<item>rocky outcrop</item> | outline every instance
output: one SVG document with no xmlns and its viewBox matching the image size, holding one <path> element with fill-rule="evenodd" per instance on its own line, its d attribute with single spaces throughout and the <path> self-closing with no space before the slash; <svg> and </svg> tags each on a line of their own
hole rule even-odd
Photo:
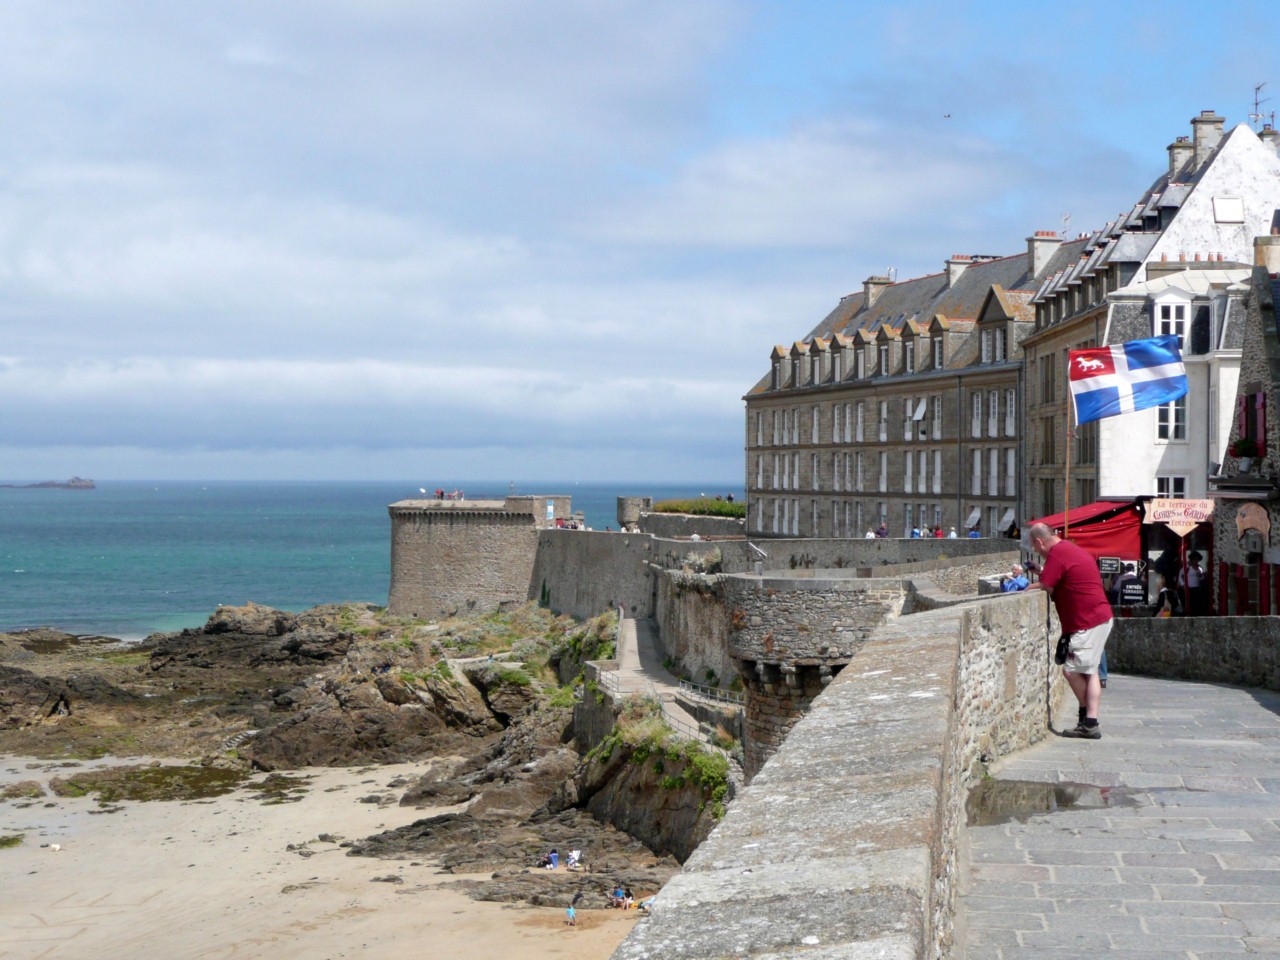
<svg viewBox="0 0 1280 960">
<path fill-rule="evenodd" d="M 656 853 L 670 855 L 682 863 L 713 829 L 723 811 L 693 775 L 688 761 L 626 744 L 618 744 L 610 751 L 595 751 L 586 757 L 572 780 L 566 782 L 551 803 L 551 808 L 584 807 L 598 819 L 611 824 L 639 840 Z"/>
<path fill-rule="evenodd" d="M 0 717 L 6 725 L 13 727 L 31 726 L 52 719 L 77 714 L 95 706 L 138 704 L 140 697 L 109 683 L 96 674 L 73 674 L 64 678 L 41 676 L 24 669 L 0 665 Z"/>
</svg>

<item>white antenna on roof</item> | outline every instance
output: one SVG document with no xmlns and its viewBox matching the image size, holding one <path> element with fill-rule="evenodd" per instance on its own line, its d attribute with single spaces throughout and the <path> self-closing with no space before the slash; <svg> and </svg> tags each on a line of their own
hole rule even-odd
<svg viewBox="0 0 1280 960">
<path fill-rule="evenodd" d="M 1063 233 L 1064 241 L 1067 237 L 1069 224 L 1072 218 L 1071 213 L 1067 212 L 1062 215 Z"/>
<path fill-rule="evenodd" d="M 891 283 L 896 282 L 896 267 L 892 266 L 888 266 L 886 273 Z"/>
<path fill-rule="evenodd" d="M 1261 90 L 1267 85 L 1266 81 L 1255 84 L 1254 90 L 1254 98 L 1253 111 L 1249 115 L 1250 123 L 1256 125 L 1261 124 L 1267 119 L 1267 115 L 1261 111 L 1262 104 L 1269 102 L 1270 98 L 1260 98 Z"/>
</svg>

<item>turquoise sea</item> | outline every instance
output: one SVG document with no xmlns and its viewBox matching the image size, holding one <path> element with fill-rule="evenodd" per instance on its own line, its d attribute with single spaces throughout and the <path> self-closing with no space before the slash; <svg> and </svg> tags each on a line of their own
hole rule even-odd
<svg viewBox="0 0 1280 960">
<path fill-rule="evenodd" d="M 328 602 L 365 601 L 385 605 L 389 586 L 390 553 L 388 504 L 419 495 L 420 482 L 185 482 L 99 481 L 97 490 L 0 489 L 0 631 L 47 625 L 67 632 L 137 639 L 154 632 L 202 625 L 217 605 L 254 602 L 293 611 Z M 615 525 L 617 495 L 652 496 L 657 499 L 742 492 L 733 484 L 678 485 L 542 483 L 518 483 L 517 493 L 568 493 L 594 529 Z M 509 483 L 459 483 L 469 499 L 502 498 L 510 488 Z"/>
</svg>

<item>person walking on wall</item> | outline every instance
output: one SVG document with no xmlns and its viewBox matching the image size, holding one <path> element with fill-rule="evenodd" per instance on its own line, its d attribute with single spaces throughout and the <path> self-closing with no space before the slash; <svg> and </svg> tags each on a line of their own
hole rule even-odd
<svg viewBox="0 0 1280 960">
<path fill-rule="evenodd" d="M 1074 729 L 1063 731 L 1063 737 L 1101 739 L 1098 717 L 1101 692 L 1099 665 L 1113 624 L 1111 607 L 1103 588 L 1097 565 L 1092 556 L 1075 544 L 1060 538 L 1046 524 L 1036 523 L 1029 528 L 1030 545 L 1044 560 L 1039 582 L 1028 588 L 1048 591 L 1057 611 L 1064 637 L 1068 643 L 1067 659 L 1063 665 L 1064 676 L 1078 701 L 1078 724 Z"/>
</svg>

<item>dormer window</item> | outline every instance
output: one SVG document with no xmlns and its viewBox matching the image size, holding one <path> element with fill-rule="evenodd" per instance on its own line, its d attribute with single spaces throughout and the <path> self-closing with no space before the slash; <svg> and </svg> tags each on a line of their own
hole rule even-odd
<svg viewBox="0 0 1280 960">
<path fill-rule="evenodd" d="M 980 361 L 985 364 L 992 362 L 993 355 L 992 344 L 992 335 L 994 331 L 987 329 L 981 331 L 980 340 L 981 347 L 980 354 Z"/>
<path fill-rule="evenodd" d="M 839 382 L 842 378 L 843 373 L 842 369 L 842 363 L 843 353 L 839 351 L 833 351 L 832 356 L 832 382 Z"/>
<path fill-rule="evenodd" d="M 1189 312 L 1189 303 L 1181 297 L 1174 296 L 1160 299 L 1154 305 L 1153 329 L 1154 335 L 1174 335 L 1178 337 L 1178 345 L 1180 350 L 1184 348 Z"/>
<path fill-rule="evenodd" d="M 780 389 L 782 380 L 782 363 L 781 359 L 775 358 L 772 365 L 771 389 L 776 390 Z"/>
<path fill-rule="evenodd" d="M 865 379 L 866 375 L 866 352 L 864 347 L 858 347 L 855 353 L 855 378 L 859 380 Z"/>
<path fill-rule="evenodd" d="M 944 365 L 944 355 L 943 338 L 939 335 L 932 339 L 933 364 L 934 369 L 942 369 Z"/>
<path fill-rule="evenodd" d="M 882 344 L 878 346 L 879 356 L 879 371 L 880 375 L 885 376 L 889 374 L 889 348 L 888 344 Z"/>
<path fill-rule="evenodd" d="M 904 344 L 904 368 L 906 373 L 910 374 L 915 372 L 915 361 L 914 340 L 907 340 Z"/>
</svg>

